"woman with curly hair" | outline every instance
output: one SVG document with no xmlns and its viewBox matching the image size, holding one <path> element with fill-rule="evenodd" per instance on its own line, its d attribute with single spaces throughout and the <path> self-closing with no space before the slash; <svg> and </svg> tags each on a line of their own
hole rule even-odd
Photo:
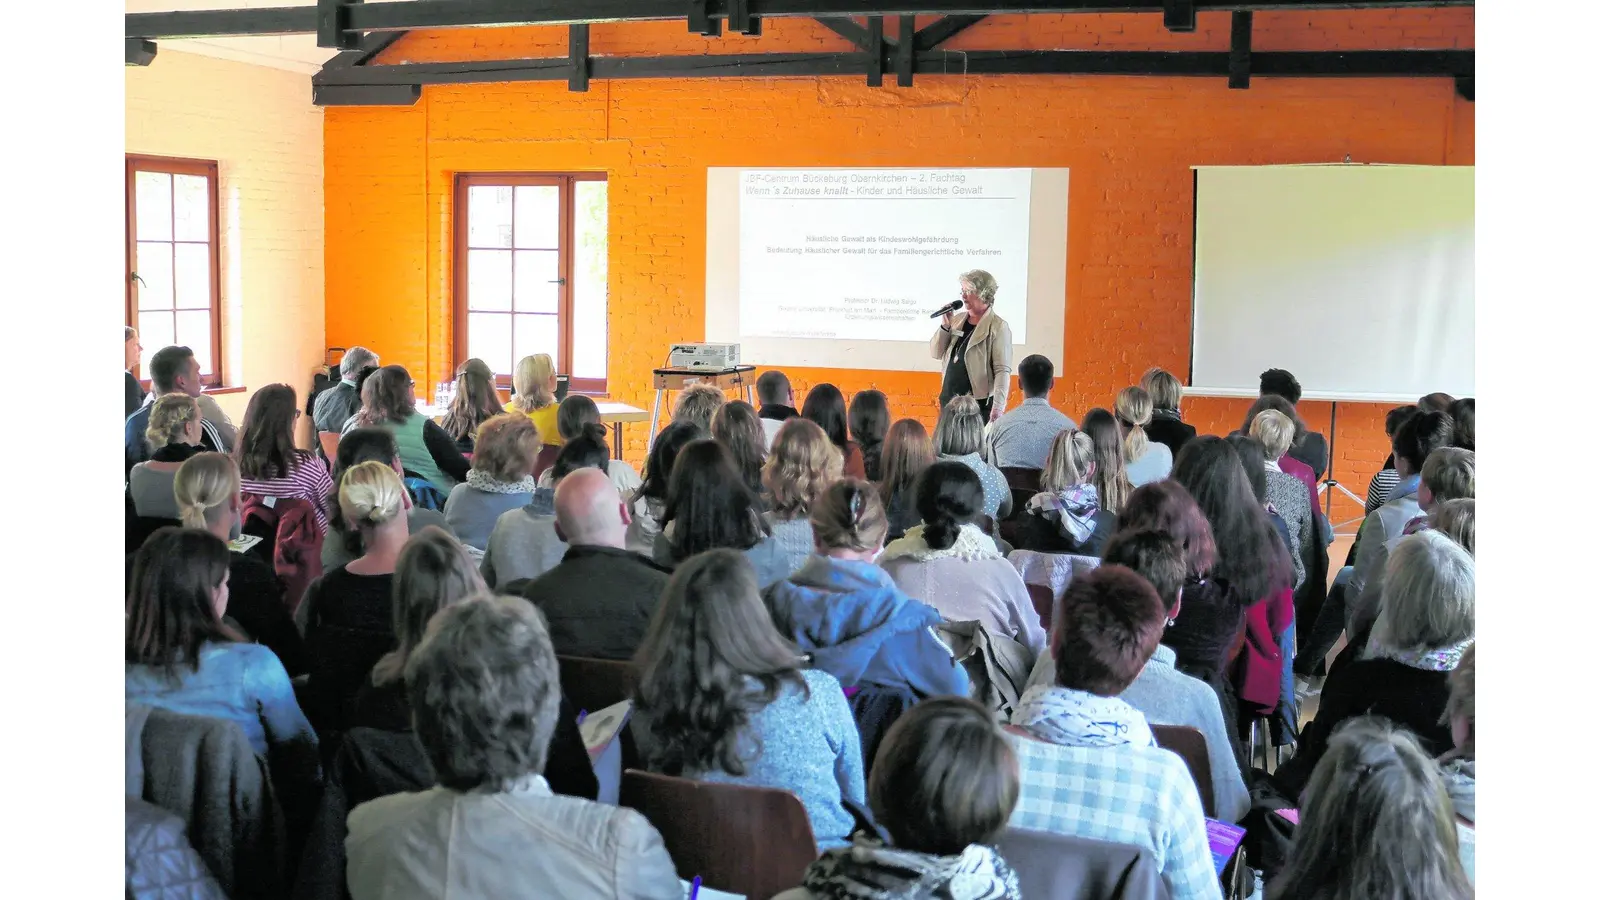
<svg viewBox="0 0 1600 900">
<path fill-rule="evenodd" d="M 779 429 L 762 473 L 762 481 L 770 499 L 770 509 L 764 517 L 775 538 L 788 558 L 789 573 L 797 571 L 812 553 L 814 538 L 809 516 L 813 505 L 827 487 L 841 477 L 842 455 L 817 425 L 804 418 L 790 419 Z"/>
</svg>

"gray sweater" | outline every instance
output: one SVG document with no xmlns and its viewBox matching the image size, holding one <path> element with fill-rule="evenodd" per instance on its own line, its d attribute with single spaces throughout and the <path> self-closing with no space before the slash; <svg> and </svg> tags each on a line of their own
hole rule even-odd
<svg viewBox="0 0 1600 900">
<path fill-rule="evenodd" d="M 526 492 L 500 493 L 485 491 L 466 483 L 461 483 L 452 488 L 443 510 L 445 520 L 461 542 L 481 550 L 487 550 L 491 533 L 500 517 L 506 512 L 524 507 L 532 501 L 532 495 Z"/>
<path fill-rule="evenodd" d="M 554 489 L 538 488 L 527 505 L 503 513 L 496 522 L 490 535 L 480 569 L 487 586 L 493 588 L 520 579 L 532 579 L 547 572 L 560 563 L 568 547 L 556 534 L 553 501 Z"/>
<path fill-rule="evenodd" d="M 799 570 L 814 552 L 814 534 L 812 526 L 806 517 L 787 520 L 777 518 L 772 512 L 763 515 L 772 531 L 772 536 L 787 558 L 788 571 L 785 577 Z"/>
</svg>

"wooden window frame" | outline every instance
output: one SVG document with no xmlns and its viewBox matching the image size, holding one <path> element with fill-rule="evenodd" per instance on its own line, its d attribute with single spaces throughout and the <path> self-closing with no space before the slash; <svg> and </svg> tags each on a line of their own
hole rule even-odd
<svg viewBox="0 0 1600 900">
<path fill-rule="evenodd" d="M 223 382 L 224 363 L 221 318 L 220 205 L 219 201 L 220 185 L 218 161 L 133 154 L 125 154 L 126 277 L 125 317 L 128 327 L 139 328 L 137 292 L 135 279 L 138 241 L 136 214 L 136 173 L 142 171 L 206 177 L 208 184 L 208 236 L 210 252 L 211 373 L 202 375 L 202 385 L 211 388 L 220 388 Z M 146 389 L 151 388 L 148 373 L 141 372 L 141 382 Z"/>
<path fill-rule="evenodd" d="M 574 361 L 573 332 L 573 260 L 576 248 L 575 229 L 576 186 L 579 181 L 609 181 L 606 172 L 523 172 L 519 173 L 457 173 L 454 184 L 452 281 L 453 285 L 452 373 L 470 356 L 467 345 L 469 303 L 467 270 L 469 225 L 468 196 L 470 187 L 556 186 L 559 194 L 559 229 L 557 277 L 560 281 L 557 306 L 558 357 L 569 373 Z M 568 385 L 569 392 L 607 397 L 607 378 L 572 378 Z M 497 373 L 496 386 L 503 391 L 511 389 L 511 373 Z"/>
</svg>

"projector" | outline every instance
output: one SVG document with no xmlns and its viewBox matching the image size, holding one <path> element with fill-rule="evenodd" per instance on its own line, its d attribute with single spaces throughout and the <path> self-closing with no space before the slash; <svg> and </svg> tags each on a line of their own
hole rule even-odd
<svg viewBox="0 0 1600 900">
<path fill-rule="evenodd" d="M 680 343 L 671 345 L 668 364 L 672 368 L 720 370 L 736 367 L 740 364 L 740 345 L 736 343 Z"/>
</svg>

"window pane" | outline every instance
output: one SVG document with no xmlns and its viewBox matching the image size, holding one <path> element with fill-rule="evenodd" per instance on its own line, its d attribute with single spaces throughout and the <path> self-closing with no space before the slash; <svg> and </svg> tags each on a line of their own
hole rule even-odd
<svg viewBox="0 0 1600 900">
<path fill-rule="evenodd" d="M 203 176 L 189 175 L 174 175 L 173 180 L 173 204 L 174 220 L 173 225 L 174 239 L 178 241 L 209 241 L 210 205 L 209 179 Z"/>
<path fill-rule="evenodd" d="M 556 282 L 558 275 L 559 255 L 557 251 L 520 251 L 515 251 L 515 307 L 518 312 L 556 313 L 559 309 L 559 286 Z"/>
<path fill-rule="evenodd" d="M 516 248 L 556 249 L 559 245 L 560 205 L 559 200 L 559 189 L 555 186 L 519 186 L 515 188 L 516 194 L 515 211 L 516 215 L 515 244 Z"/>
<path fill-rule="evenodd" d="M 211 257 L 209 244 L 173 244 L 175 260 L 174 277 L 175 300 L 177 308 L 200 309 L 209 310 L 211 305 Z"/>
<path fill-rule="evenodd" d="M 176 332 L 175 343 L 190 347 L 198 363 L 202 374 L 210 374 L 213 370 L 213 362 L 211 358 L 211 315 L 209 309 L 202 311 L 189 311 L 176 313 Z"/>
<path fill-rule="evenodd" d="M 170 240 L 172 236 L 172 177 L 164 172 L 135 172 L 135 240 Z"/>
<path fill-rule="evenodd" d="M 138 242 L 136 252 L 136 272 L 140 280 L 135 282 L 138 294 L 138 309 L 172 309 L 174 296 L 173 285 L 173 265 L 172 244 L 163 242 Z"/>
<path fill-rule="evenodd" d="M 581 378 L 605 378 L 607 359 L 607 183 L 603 181 L 577 181 L 575 185 L 575 208 L 573 266 L 571 281 L 573 317 L 572 328 L 573 363 L 571 375 Z"/>
<path fill-rule="evenodd" d="M 507 248 L 512 246 L 512 187 L 475 187 L 468 188 L 468 247 Z"/>
<path fill-rule="evenodd" d="M 174 344 L 173 317 L 170 312 L 140 312 L 138 319 L 139 340 L 143 348 L 141 363 L 141 376 L 147 379 L 150 377 L 149 367 L 151 359 L 155 353 L 164 347 Z"/>
<path fill-rule="evenodd" d="M 519 314 L 515 317 L 515 334 L 514 343 L 515 355 L 517 359 L 538 353 L 548 353 L 554 358 L 557 373 L 566 373 L 564 361 L 560 358 L 558 335 L 558 318 L 554 315 L 529 315 Z"/>
<path fill-rule="evenodd" d="M 469 313 L 468 317 L 467 356 L 481 358 L 495 373 L 508 375 L 513 372 L 514 366 L 511 343 L 511 316 L 506 314 Z"/>
<path fill-rule="evenodd" d="M 475 310 L 510 311 L 512 307 L 512 255 L 511 251 L 489 250 L 468 250 L 468 309 Z"/>
</svg>

